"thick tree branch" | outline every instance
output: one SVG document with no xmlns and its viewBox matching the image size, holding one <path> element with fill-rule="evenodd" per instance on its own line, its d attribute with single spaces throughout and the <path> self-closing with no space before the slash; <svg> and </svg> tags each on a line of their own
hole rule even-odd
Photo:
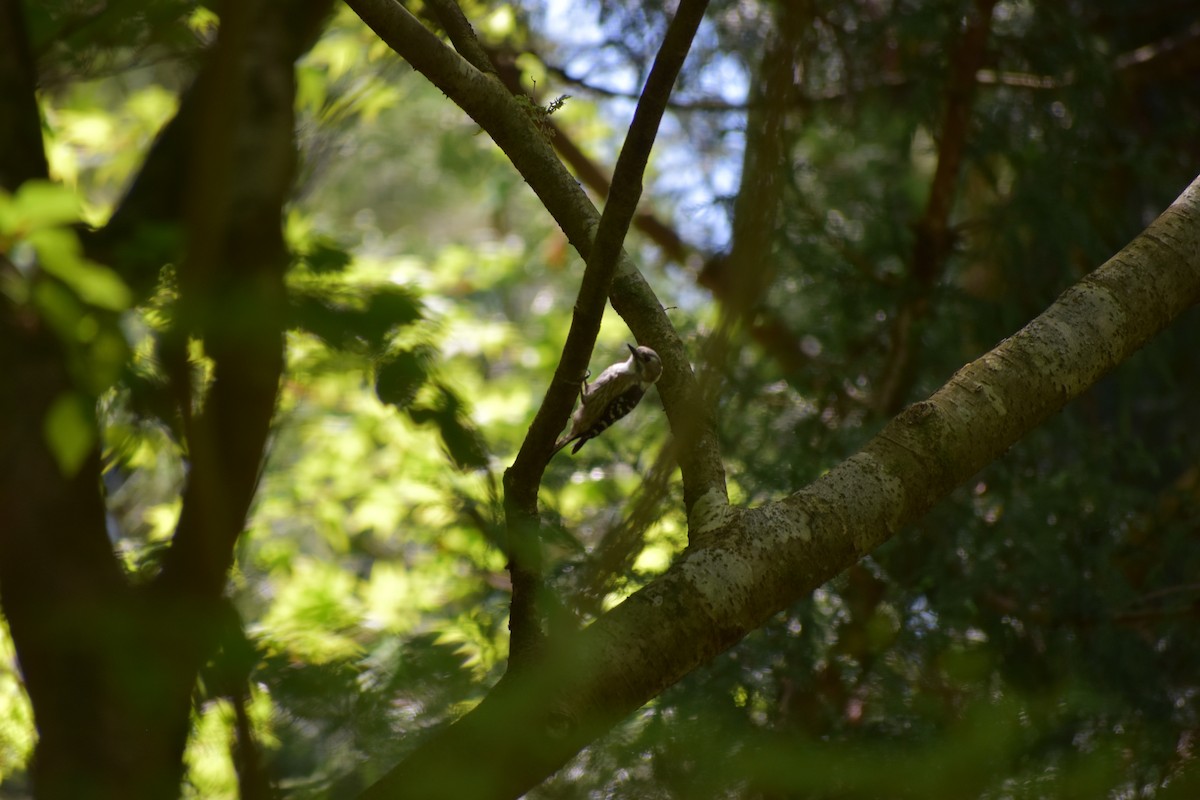
<svg viewBox="0 0 1200 800">
<path fill-rule="evenodd" d="M 0 126 L 0 187 L 11 193 L 26 180 L 47 178 L 48 173 L 47 162 L 43 148 L 39 113 L 34 92 L 37 80 L 36 71 L 27 36 L 22 0 L 0 0 L 0 119 L 5 120 Z"/>
<path fill-rule="evenodd" d="M 347 4 L 394 50 L 444 92 L 491 135 L 548 209 L 578 252 L 587 259 L 600 216 L 579 185 L 560 162 L 523 105 L 512 96 L 495 77 L 481 73 L 447 47 L 394 0 L 347 0 Z M 660 303 L 627 255 L 622 252 L 609 297 L 638 340 L 655 348 L 664 361 L 664 375 L 657 385 L 673 430 L 680 428 L 694 411 L 696 385 L 685 350 Z M 702 425 L 685 445 L 681 458 L 685 503 L 690 510 L 701 497 L 719 498 L 718 504 L 727 503 L 723 470 L 716 435 L 711 425 Z M 570 381 L 575 386 L 579 375 L 572 375 Z"/>
<path fill-rule="evenodd" d="M 155 289 L 163 264 L 178 263 L 184 258 L 184 235 L 188 182 L 181 177 L 181 169 L 204 144 L 195 141 L 199 131 L 206 129 L 205 93 L 213 80 L 202 71 L 181 96 L 177 113 L 160 132 L 121 201 L 104 227 L 84 234 L 83 241 L 88 256 L 117 270 L 139 299 L 147 296 Z M 281 35 L 293 61 L 310 48 L 315 41 L 333 4 L 333 0 L 288 0 L 281 8 L 287 8 L 287 17 L 279 22 Z"/>
<path fill-rule="evenodd" d="M 179 525 L 155 588 L 210 603 L 220 596 L 257 482 L 283 364 L 284 291 L 283 276 L 288 258 L 282 227 L 283 206 L 290 192 L 294 161 L 294 60 L 314 31 L 294 24 L 296 19 L 309 20 L 317 28 L 331 0 L 293 0 L 287 3 L 264 3 L 242 17 L 241 9 L 222 18 L 221 37 L 211 67 L 199 80 L 196 103 L 202 125 L 186 163 L 188 255 L 180 271 L 179 335 L 199 335 L 214 366 L 214 379 L 189 438 L 190 470 Z"/>
<path fill-rule="evenodd" d="M 80 405 L 85 414 L 94 398 L 78 387 L 68 367 L 68 350 L 54 330 L 27 304 L 18 303 L 6 292 L 0 292 L 0 465 L 0 600 L 14 641 L 28 695 L 35 710 L 40 739 L 32 776 L 40 797 L 64 797 L 73 780 L 91 764 L 114 765 L 116 755 L 78 735 L 79 730 L 109 725 L 94 700 L 106 691 L 111 669 L 102 645 L 113 633 L 113 620 L 127 598 L 123 576 L 107 536 L 104 503 L 99 491 L 101 464 L 97 446 L 74 474 L 64 474 L 47 443 L 46 422 L 49 411 L 59 401 Z M 35 91 L 37 78 L 20 0 L 0 0 L 0 189 L 14 193 L 25 181 L 48 179 Z M 14 268 L 0 252 L 0 277 Z"/>
<path fill-rule="evenodd" d="M 1026 327 L 962 369 L 937 393 L 898 416 L 859 452 L 803 491 L 760 508 L 727 514 L 723 531 L 692 547 L 662 576 L 582 631 L 571 653 L 560 653 L 489 695 L 476 709 L 420 747 L 362 796 L 371 800 L 406 798 L 515 798 L 542 780 L 600 733 L 792 603 L 877 548 L 1127 358 L 1200 299 L 1200 177 L 1155 223 L 1103 266 L 1069 290 Z"/>
</svg>

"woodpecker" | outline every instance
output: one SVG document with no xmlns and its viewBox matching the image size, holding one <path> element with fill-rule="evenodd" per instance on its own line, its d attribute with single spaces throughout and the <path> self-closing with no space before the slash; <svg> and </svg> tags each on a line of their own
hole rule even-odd
<svg viewBox="0 0 1200 800">
<path fill-rule="evenodd" d="M 571 442 L 575 442 L 572 453 L 578 452 L 585 442 L 597 436 L 614 423 L 626 415 L 639 403 L 647 388 L 658 380 L 662 373 L 662 364 L 657 352 L 646 346 L 636 347 L 626 344 L 631 354 L 627 360 L 610 365 L 590 384 L 584 379 L 580 394 L 581 403 L 572 416 L 570 431 L 556 442 L 552 455 Z"/>
</svg>

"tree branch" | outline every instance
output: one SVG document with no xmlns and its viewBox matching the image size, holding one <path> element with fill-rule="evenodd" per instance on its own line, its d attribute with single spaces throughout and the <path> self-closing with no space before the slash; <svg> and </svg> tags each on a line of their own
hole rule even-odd
<svg viewBox="0 0 1200 800">
<path fill-rule="evenodd" d="M 108 665 L 96 638 L 108 638 L 113 620 L 127 597 L 126 585 L 106 532 L 99 449 L 95 446 L 74 474 L 65 474 L 51 452 L 46 435 L 48 413 L 63 400 L 89 414 L 95 398 L 78 386 L 68 366 L 69 354 L 60 337 L 35 310 L 0 291 L 0 475 L 0 601 L 13 638 L 25 686 L 36 714 L 40 741 L 31 776 L 39 796 L 51 797 L 72 781 L 82 761 L 107 758 L 112 754 L 85 747 L 75 732 L 80 726 L 100 724 L 94 698 L 106 691 Z M 0 177 L 0 189 L 14 193 L 25 181 L 49 179 L 36 97 L 37 73 L 29 45 L 21 0 L 0 0 Z M 0 252 L 0 274 L 17 269 Z M 90 434 L 97 436 L 94 420 L 89 420 Z"/>
<path fill-rule="evenodd" d="M 188 441 L 191 466 L 178 528 L 155 585 L 158 590 L 208 603 L 220 596 L 257 482 L 283 364 L 284 291 L 283 275 L 288 259 L 282 228 L 282 210 L 290 191 L 294 162 L 294 59 L 314 30 L 295 22 L 299 18 L 318 28 L 332 0 L 293 0 L 287 3 L 264 3 L 245 15 L 232 4 L 222 22 L 217 52 L 198 82 L 195 105 L 202 126 L 194 138 L 186 187 L 188 254 L 180 270 L 179 336 L 199 335 L 214 366 L 214 379 Z"/>
<path fill-rule="evenodd" d="M 873 403 L 877 413 L 893 415 L 905 403 L 916 377 L 919 354 L 919 328 L 930 311 L 931 297 L 935 285 L 942 275 L 952 247 L 949 219 L 968 138 L 976 75 L 983 63 L 996 0 L 976 0 L 975 13 L 971 16 L 948 65 L 949 72 L 937 162 L 924 213 L 915 226 L 916 236 L 909 266 L 909 285 L 892 322 L 889 350 Z"/>
<path fill-rule="evenodd" d="M 435 14 L 457 52 L 479 71 L 492 74 L 496 71 L 487 54 L 481 46 L 469 21 L 455 0 L 427 0 L 428 4 Z"/>
<path fill-rule="evenodd" d="M 811 358 L 801 350 L 797 337 L 771 309 L 759 308 L 749 324 L 749 332 L 754 341 L 787 371 L 796 372 L 811 363 Z M 610 185 L 606 172 L 574 143 L 573 136 L 548 118 L 545 123 L 551 134 L 551 142 L 554 148 L 583 184 L 602 197 L 607 197 Z M 685 242 L 678 232 L 651 210 L 640 210 L 635 215 L 633 224 L 669 259 L 684 267 L 692 267 L 704 255 Z M 726 264 L 727 259 L 723 256 L 709 259 L 699 271 L 697 277 L 698 283 L 711 292 L 718 301 L 730 305 L 736 288 L 736 278 Z M 500 79 L 512 94 L 523 94 L 538 102 L 538 93 L 526 91 L 521 84 L 521 74 L 511 51 L 490 50 L 489 55 Z M 854 260 L 854 254 L 846 253 L 848 260 Z M 744 110 L 753 106 L 742 105 L 736 108 Z"/>
<path fill-rule="evenodd" d="M 475 709 L 418 748 L 362 796 L 367 800 L 411 798 L 513 798 L 529 790 L 602 732 L 783 609 L 873 551 L 1131 355 L 1200 299 L 1200 181 L 1198 177 L 1171 207 L 1127 247 L 1066 293 L 1023 329 L 965 367 L 930 398 L 907 409 L 856 454 L 804 490 L 776 503 L 728 516 L 724 533 L 690 549 L 664 574 L 581 632 L 569 652 L 552 652 L 545 663 L 498 687 Z M 464 754 L 470 754 L 471 770 L 463 769 Z"/>
<path fill-rule="evenodd" d="M 782 192 L 782 173 L 786 169 L 784 131 L 789 97 L 793 88 L 793 54 L 802 27 L 810 23 L 810 19 L 801 19 L 798 12 L 785 5 L 777 13 L 777 25 L 763 52 L 746 122 L 746 144 L 743 156 L 741 183 L 734 204 L 732 241 L 728 255 L 708 260 L 698 280 L 723 298 L 726 312 L 722 324 L 707 344 L 704 363 L 714 377 L 725 357 L 734 322 L 753 326 L 759 302 L 774 279 L 772 253 Z"/>
<path fill-rule="evenodd" d="M 624 242 L 643 190 L 642 178 L 670 94 L 706 8 L 708 0 L 681 0 L 651 69 L 616 164 L 612 186 L 587 259 L 571 323 L 556 372 L 511 468 L 504 475 L 506 515 L 510 542 L 513 589 L 513 610 L 533 610 L 528 593 L 540 590 L 540 557 L 523 564 L 522 556 L 540 548 L 537 525 L 537 491 L 557 434 L 563 428 L 578 393 L 579 380 L 586 372 Z M 515 656 L 531 649 L 540 627 L 536 620 L 509 615 L 513 635 L 510 651 Z"/>
<path fill-rule="evenodd" d="M 587 259 L 600 216 L 579 185 L 559 161 L 523 106 L 492 76 L 481 73 L 447 47 L 394 0 L 347 0 L 347 4 L 393 49 L 446 94 L 488 132 L 533 189 L 579 253 Z M 627 255 L 622 251 L 610 293 L 611 303 L 640 341 L 654 347 L 664 361 L 664 375 L 657 385 L 673 430 L 683 427 L 696 399 L 696 384 L 686 352 L 661 304 Z M 724 476 L 715 429 L 704 424 L 685 445 L 680 457 L 686 507 L 690 510 L 701 497 L 713 497 L 718 504 L 727 504 Z M 577 386 L 578 374 L 569 376 L 572 386 Z M 534 435 L 545 439 L 545 431 Z"/>
<path fill-rule="evenodd" d="M 0 187 L 11 193 L 28 179 L 47 179 L 48 169 L 42 142 L 40 119 L 35 93 L 37 77 L 35 64 L 30 50 L 21 0 L 0 0 L 0 119 L 6 120 L 0 127 Z"/>
</svg>

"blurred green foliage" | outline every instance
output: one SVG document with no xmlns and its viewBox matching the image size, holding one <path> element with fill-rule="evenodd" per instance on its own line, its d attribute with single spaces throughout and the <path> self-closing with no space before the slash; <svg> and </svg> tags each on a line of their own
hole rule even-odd
<svg viewBox="0 0 1200 800">
<path fill-rule="evenodd" d="M 507 653 L 507 585 L 498 484 L 536 410 L 566 334 L 581 264 L 523 181 L 473 123 L 342 9 L 297 68 L 302 170 L 289 216 L 291 332 L 269 458 L 229 588 L 254 650 L 250 718 L 286 797 L 351 797 L 427 734 L 475 704 L 502 673 Z M 1185 479 L 1197 469 L 1198 321 L 1194 313 L 895 540 L 655 700 L 530 795 L 534 797 L 934 798 L 1186 797 L 1196 780 L 1200 504 Z M 914 233 L 934 170 L 950 50 L 967 2 L 814 3 L 795 47 L 800 62 L 781 220 L 772 241 L 774 280 L 759 310 L 782 323 L 763 338 L 742 329 L 725 364 L 718 416 L 732 498 L 752 505 L 796 490 L 850 454 L 885 421 L 869 403 L 889 357 L 890 325 L 907 292 Z M 952 247 L 917 339 L 920 357 L 909 401 L 922 396 L 1019 326 L 1140 230 L 1193 176 L 1200 157 L 1200 109 L 1193 72 L 1154 71 L 1129 55 L 1192 31 L 1179 47 L 1196 48 L 1194 14 L 1184 3 L 999 2 L 951 220 Z M 34 304 L 70 350 L 76 387 L 48 415 L 46 436 L 68 471 L 100 436 L 113 541 L 131 574 L 149 574 L 174 523 L 187 463 L 162 370 L 175 299 L 169 269 L 152 297 L 136 306 L 117 274 L 82 257 L 74 223 L 103 223 L 175 102 L 213 20 L 203 5 L 165 1 L 26 4 L 41 69 L 46 144 L 57 185 L 31 185 L 0 201 L 0 241 L 15 261 L 34 251 L 54 280 L 0 285 L 11 301 Z M 552 588 L 584 620 L 665 569 L 686 538 L 677 475 L 656 461 L 668 429 L 652 395 L 613 437 L 551 463 L 542 492 Z M 741 102 L 781 3 L 714 1 L 653 162 L 647 199 L 706 257 L 725 245 L 746 114 Z M 564 2 L 464 6 L 487 45 L 516 48 L 550 97 L 564 74 L 578 78 L 554 120 L 584 149 L 611 163 L 639 76 L 644 76 L 666 21 L 662 3 Z M 648 238 L 628 242 L 694 354 L 718 322 L 718 304 L 696 284 L 695 264 L 669 263 Z M 233 797 L 231 703 L 217 695 L 198 699 L 188 757 L 188 797 Z M 33 734 L 6 633 L 0 636 L 0 776 L 19 797 Z M 651 511 L 624 541 L 619 573 L 593 575 L 594 558 L 630 508 L 645 501 Z M 593 360 L 594 369 L 618 357 L 630 335 L 610 309 Z M 565 13 L 596 22 L 568 32 L 553 21 Z M 188 367 L 204 376 L 205 354 L 191 346 Z M 779 358 L 787 348 L 803 354 L 802 369 Z"/>
</svg>

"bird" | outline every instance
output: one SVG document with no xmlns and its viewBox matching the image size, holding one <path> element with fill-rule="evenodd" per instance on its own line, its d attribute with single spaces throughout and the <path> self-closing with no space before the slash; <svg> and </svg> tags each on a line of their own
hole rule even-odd
<svg viewBox="0 0 1200 800">
<path fill-rule="evenodd" d="M 636 407 L 649 386 L 655 383 L 662 374 L 662 362 L 655 350 L 646 346 L 627 345 L 630 355 L 628 359 L 608 366 L 593 382 L 583 381 L 580 393 L 580 404 L 573 414 L 569 432 L 555 443 L 551 457 L 568 444 L 574 442 L 572 453 L 576 453 L 589 440 L 597 436 Z"/>
</svg>

